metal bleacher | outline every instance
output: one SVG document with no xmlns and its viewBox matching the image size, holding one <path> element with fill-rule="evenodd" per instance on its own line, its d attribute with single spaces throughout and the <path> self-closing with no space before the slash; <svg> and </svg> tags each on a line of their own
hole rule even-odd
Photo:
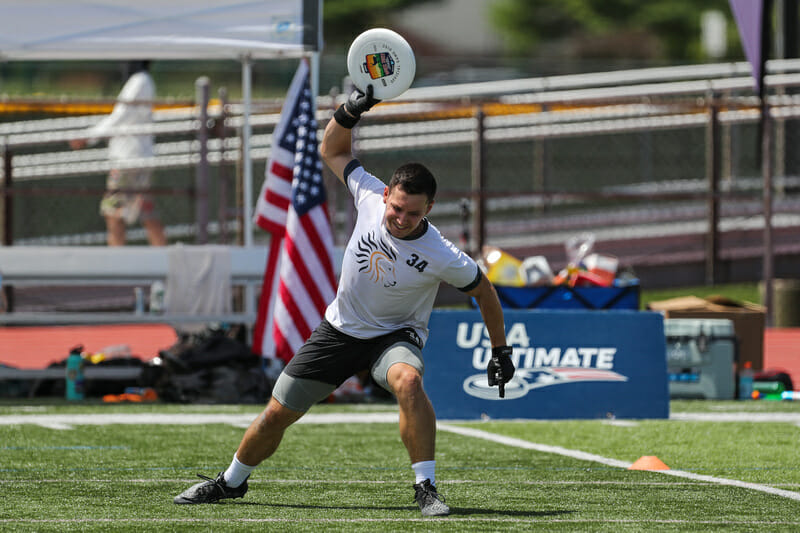
<svg viewBox="0 0 800 533">
<path fill-rule="evenodd" d="M 0 264 L 2 268 L 3 283 L 15 287 L 46 286 L 140 285 L 149 286 L 158 281 L 166 282 L 169 265 L 169 253 L 172 246 L 162 247 L 131 246 L 127 247 L 65 246 L 18 246 L 14 247 L 0 247 Z M 231 285 L 243 287 L 246 295 L 241 310 L 227 314 L 184 314 L 167 312 L 163 314 L 138 313 L 132 308 L 127 312 L 13 312 L 0 314 L 0 324 L 15 325 L 162 323 L 172 324 L 214 322 L 241 323 L 250 324 L 255 321 L 257 287 L 262 283 L 267 253 L 266 247 L 221 247 L 229 254 L 231 263 Z"/>
</svg>

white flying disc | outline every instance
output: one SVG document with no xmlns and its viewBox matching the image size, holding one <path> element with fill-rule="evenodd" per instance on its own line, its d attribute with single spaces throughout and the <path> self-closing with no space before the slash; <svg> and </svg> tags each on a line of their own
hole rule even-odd
<svg viewBox="0 0 800 533">
<path fill-rule="evenodd" d="M 396 32 L 383 28 L 375 28 L 362 33 L 353 41 L 348 52 L 347 63 L 349 74 L 355 86 L 362 91 L 366 91 L 366 87 L 372 84 L 375 98 L 382 100 L 395 98 L 407 90 L 414 79 L 416 67 L 415 57 L 412 49 L 406 40 Z"/>
</svg>

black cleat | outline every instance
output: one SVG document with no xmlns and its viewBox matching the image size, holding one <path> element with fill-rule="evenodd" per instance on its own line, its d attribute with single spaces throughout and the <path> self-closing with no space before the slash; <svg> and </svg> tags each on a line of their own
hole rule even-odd
<svg viewBox="0 0 800 533">
<path fill-rule="evenodd" d="M 415 493 L 415 500 L 419 506 L 423 516 L 444 516 L 450 514 L 450 508 L 444 502 L 444 498 L 439 495 L 434 485 L 433 486 L 428 478 L 422 482 L 414 485 Z"/>
<path fill-rule="evenodd" d="M 248 490 L 247 479 L 239 487 L 228 487 L 224 480 L 224 472 L 220 472 L 215 480 L 214 479 L 198 474 L 198 477 L 205 480 L 192 486 L 173 499 L 175 504 L 194 504 L 215 503 L 222 499 L 235 498 L 242 498 Z"/>
</svg>

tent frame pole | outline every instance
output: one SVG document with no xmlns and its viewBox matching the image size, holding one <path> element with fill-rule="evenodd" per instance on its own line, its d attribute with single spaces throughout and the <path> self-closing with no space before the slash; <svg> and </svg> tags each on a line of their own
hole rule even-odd
<svg viewBox="0 0 800 533">
<path fill-rule="evenodd" d="M 252 58 L 250 54 L 241 56 L 242 69 L 243 113 L 242 137 L 243 167 L 243 190 L 244 194 L 243 211 L 243 242 L 245 247 L 253 247 L 253 231 L 252 210 L 253 202 L 252 193 L 253 183 L 252 162 L 250 156 L 251 124 L 252 78 Z"/>
</svg>

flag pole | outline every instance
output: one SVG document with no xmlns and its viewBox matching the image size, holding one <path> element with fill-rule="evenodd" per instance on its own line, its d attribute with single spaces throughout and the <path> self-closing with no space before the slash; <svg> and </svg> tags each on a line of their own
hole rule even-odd
<svg viewBox="0 0 800 533">
<path fill-rule="evenodd" d="M 311 101 L 314 114 L 315 116 L 317 109 L 317 97 L 319 94 L 319 82 L 320 60 L 320 56 L 319 52 L 312 52 L 310 56 L 310 75 L 311 97 Z"/>
</svg>

